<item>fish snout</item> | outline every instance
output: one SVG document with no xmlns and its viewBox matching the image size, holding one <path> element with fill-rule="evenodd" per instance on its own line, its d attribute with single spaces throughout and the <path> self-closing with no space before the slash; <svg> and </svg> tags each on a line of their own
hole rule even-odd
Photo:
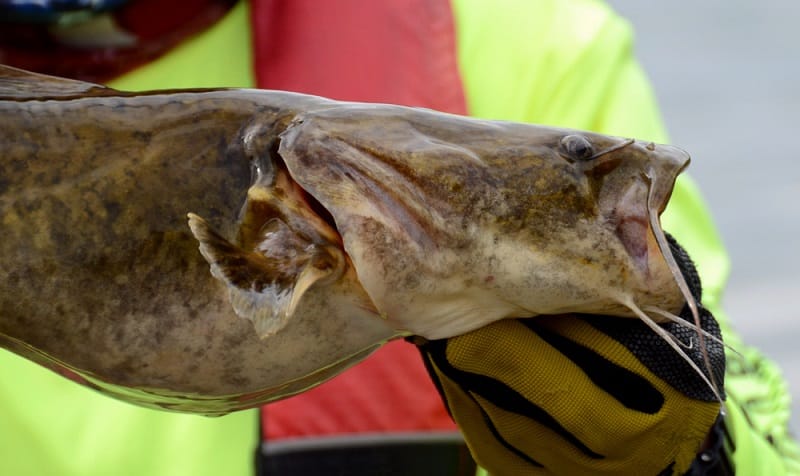
<svg viewBox="0 0 800 476">
<path fill-rule="evenodd" d="M 664 210 L 669 200 L 677 178 L 689 165 L 691 161 L 690 155 L 682 149 L 671 145 L 654 145 L 650 143 L 645 146 L 649 153 L 646 161 L 648 168 L 647 175 L 651 181 L 649 200 L 649 206 L 657 210 L 659 214 Z"/>
<path fill-rule="evenodd" d="M 658 224 L 658 217 L 666 207 L 678 176 L 690 163 L 689 154 L 677 147 L 630 139 L 600 137 L 592 141 L 594 152 L 575 165 L 580 167 L 591 185 L 591 189 L 596 196 L 600 218 L 610 227 L 640 271 L 648 275 L 655 248 L 650 229 Z"/>
</svg>

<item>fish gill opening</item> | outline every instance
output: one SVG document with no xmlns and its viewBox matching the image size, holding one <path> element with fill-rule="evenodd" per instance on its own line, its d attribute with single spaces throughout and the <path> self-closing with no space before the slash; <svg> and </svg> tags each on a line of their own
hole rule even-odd
<svg viewBox="0 0 800 476">
<path fill-rule="evenodd" d="M 264 228 L 275 219 L 281 220 L 294 229 L 312 239 L 323 237 L 341 244 L 341 237 L 332 214 L 310 193 L 301 186 L 293 177 L 286 163 L 279 153 L 280 138 L 273 138 L 256 150 L 247 151 L 251 162 L 251 185 L 239 215 L 239 223 L 238 244 L 246 249 L 253 249 L 263 238 Z"/>
<path fill-rule="evenodd" d="M 292 176 L 284 160 L 280 155 L 278 151 L 279 141 L 275 141 L 274 148 L 271 152 L 272 156 L 277 168 L 289 178 L 292 184 L 292 191 L 297 199 L 307 207 L 312 212 L 340 236 L 340 234 L 333 216 L 331 212 L 319 201 L 299 184 Z"/>
</svg>

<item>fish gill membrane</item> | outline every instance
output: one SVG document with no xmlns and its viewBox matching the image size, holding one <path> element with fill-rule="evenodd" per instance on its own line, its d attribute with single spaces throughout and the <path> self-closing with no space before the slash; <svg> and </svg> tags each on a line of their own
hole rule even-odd
<svg viewBox="0 0 800 476">
<path fill-rule="evenodd" d="M 342 102 L 286 92 L 232 89 L 127 92 L 0 66 L 0 345 L 83 384 L 120 399 L 150 407 L 215 416 L 285 398 L 311 388 L 352 366 L 389 340 L 411 335 L 434 339 L 459 335 L 500 319 L 550 314 L 585 313 L 640 318 L 658 329 L 692 299 L 664 241 L 658 220 L 677 178 L 690 159 L 678 148 L 559 128 L 476 119 L 399 106 Z"/>
</svg>

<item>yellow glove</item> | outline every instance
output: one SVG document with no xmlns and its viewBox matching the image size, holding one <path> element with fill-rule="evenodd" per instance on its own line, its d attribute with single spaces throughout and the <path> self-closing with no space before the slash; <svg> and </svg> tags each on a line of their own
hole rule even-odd
<svg viewBox="0 0 800 476">
<path fill-rule="evenodd" d="M 602 316 L 563 315 L 501 321 L 459 337 L 423 343 L 421 347 L 428 369 L 477 462 L 495 476 L 536 474 L 681 475 L 687 472 L 704 443 L 719 414 L 721 404 L 708 385 L 676 352 L 646 325 L 633 319 Z M 685 344 L 694 343 L 684 350 L 702 370 L 705 366 L 696 335 L 692 330 L 674 323 L 663 326 Z M 704 339 L 717 383 L 722 384 L 725 357 L 721 343 Z M 719 337 L 719 329 L 711 313 L 701 308 L 702 328 Z M 685 275 L 699 296 L 699 282 L 692 267 Z M 685 257 L 683 267 L 692 266 Z"/>
</svg>

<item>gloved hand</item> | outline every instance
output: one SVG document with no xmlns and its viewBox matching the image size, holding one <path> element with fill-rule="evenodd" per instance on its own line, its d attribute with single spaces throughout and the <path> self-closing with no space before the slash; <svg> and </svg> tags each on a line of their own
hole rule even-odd
<svg viewBox="0 0 800 476">
<path fill-rule="evenodd" d="M 495 476 L 537 474 L 681 475 L 687 472 L 717 419 L 721 404 L 709 386 L 677 353 L 645 324 L 634 319 L 603 316 L 563 315 L 501 321 L 461 336 L 422 343 L 420 347 L 428 369 L 477 462 Z M 685 344 L 684 350 L 701 370 L 706 368 L 696 332 L 672 322 L 662 326 Z M 704 338 L 716 382 L 722 387 L 724 368 L 723 344 Z M 676 245 L 673 251 L 699 303 L 700 281 L 687 255 Z M 700 306 L 702 327 L 719 338 L 720 332 L 713 316 Z M 681 317 L 691 322 L 691 314 L 686 308 Z"/>
</svg>

